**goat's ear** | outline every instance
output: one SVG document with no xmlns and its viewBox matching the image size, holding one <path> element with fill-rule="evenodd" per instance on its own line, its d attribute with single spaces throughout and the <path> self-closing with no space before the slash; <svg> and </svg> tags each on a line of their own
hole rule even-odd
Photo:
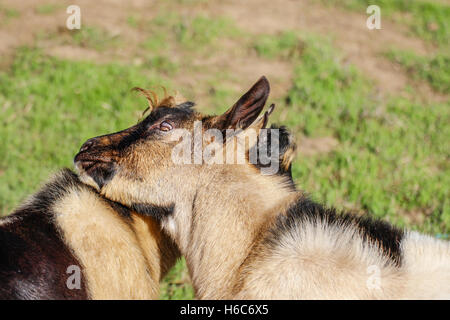
<svg viewBox="0 0 450 320">
<path fill-rule="evenodd" d="M 217 126 L 221 129 L 237 129 L 235 128 L 245 129 L 251 125 L 256 119 L 263 109 L 270 92 L 270 86 L 266 77 L 262 76 L 232 107 L 223 114 L 217 117 L 216 122 Z"/>
</svg>

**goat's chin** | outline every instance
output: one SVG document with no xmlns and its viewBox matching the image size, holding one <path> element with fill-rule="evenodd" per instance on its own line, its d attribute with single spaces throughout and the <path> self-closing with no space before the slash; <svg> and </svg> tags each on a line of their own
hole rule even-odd
<svg viewBox="0 0 450 320">
<path fill-rule="evenodd" d="M 97 161 L 75 161 L 75 167 L 79 175 L 81 181 L 87 185 L 93 186 L 96 190 L 101 191 L 104 185 L 108 183 L 114 176 L 116 171 L 115 166 L 114 162 Z"/>
<path fill-rule="evenodd" d="M 80 181 L 87 185 L 91 186 L 99 192 L 101 191 L 101 189 L 100 187 L 95 181 L 92 177 L 86 174 L 84 174 L 80 176 Z"/>
</svg>

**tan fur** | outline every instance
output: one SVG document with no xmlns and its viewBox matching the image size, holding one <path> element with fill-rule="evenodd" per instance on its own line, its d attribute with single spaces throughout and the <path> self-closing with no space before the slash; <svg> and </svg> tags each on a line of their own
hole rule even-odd
<svg viewBox="0 0 450 320">
<path fill-rule="evenodd" d="M 441 281 L 450 267 L 433 259 L 440 271 L 436 276 L 436 281 L 441 283 L 441 289 L 421 290 L 417 293 L 421 281 L 409 279 L 421 279 L 429 284 L 425 277 L 429 269 L 415 262 L 419 257 L 410 260 L 406 259 L 405 266 L 399 269 L 391 264 L 381 253 L 378 247 L 371 246 L 360 237 L 356 227 L 344 230 L 311 225 L 300 226 L 294 234 L 283 235 L 282 245 L 276 250 L 270 251 L 259 243 L 263 238 L 277 216 L 284 213 L 291 203 L 301 195 L 286 188 L 284 178 L 277 176 L 261 176 L 251 165 L 199 165 L 175 166 L 169 162 L 170 156 L 168 150 L 160 147 L 158 151 L 148 149 L 147 145 L 139 145 L 133 150 L 140 157 L 123 159 L 127 164 L 121 168 L 133 167 L 139 180 L 119 172 L 101 191 L 105 196 L 122 203 L 145 202 L 161 205 L 176 203 L 174 214 L 162 221 L 163 228 L 171 235 L 185 257 L 197 296 L 201 299 L 272 299 L 276 298 L 295 299 L 401 299 L 446 297 L 450 282 Z M 375 289 L 368 286 L 371 267 L 378 268 L 381 281 L 380 287 Z M 445 261 L 449 258 L 448 244 L 444 243 L 441 250 Z M 153 161 L 144 161 L 151 152 Z M 409 242 L 405 239 L 405 249 Z M 414 268 L 407 264 L 417 264 Z"/>
<path fill-rule="evenodd" d="M 285 151 L 282 157 L 281 165 L 285 171 L 289 170 L 289 168 L 291 165 L 295 157 L 296 153 L 296 145 L 294 142 L 290 142 L 289 145 L 288 149 Z"/>
<path fill-rule="evenodd" d="M 179 257 L 180 254 L 172 240 L 161 230 L 161 226 L 152 218 L 133 213 L 132 216 L 132 220 L 131 224 L 138 240 L 139 244 L 146 259 L 147 264 L 151 274 L 153 281 L 161 281 Z"/>
<path fill-rule="evenodd" d="M 53 209 L 57 212 L 56 221 L 62 231 L 63 237 L 83 266 L 83 271 L 87 281 L 89 294 L 92 299 L 157 299 L 159 292 L 159 283 L 161 276 L 167 271 L 168 265 L 174 261 L 161 262 L 160 247 L 161 233 L 150 219 L 134 216 L 133 222 L 128 222 L 92 192 L 86 189 L 73 189 L 66 196 L 56 203 Z"/>
<path fill-rule="evenodd" d="M 280 243 L 274 248 L 270 248 L 262 244 L 256 248 L 256 255 L 242 270 L 240 289 L 234 298 L 239 299 L 244 298 L 283 299 L 391 299 L 397 297 L 402 291 L 402 273 L 393 266 L 381 253 L 377 247 L 371 246 L 361 238 L 356 228 L 351 227 L 343 229 L 325 225 L 303 224 L 289 233 L 281 235 Z M 368 287 L 367 282 L 369 278 L 368 270 L 371 265 L 380 269 L 381 284 L 379 289 Z"/>
<path fill-rule="evenodd" d="M 163 227 L 173 238 L 186 258 L 198 297 L 203 298 L 229 297 L 234 285 L 235 272 L 239 266 L 229 254 L 245 259 L 252 245 L 255 228 L 261 227 L 269 220 L 273 219 L 277 213 L 278 204 L 292 197 L 291 193 L 286 191 L 284 179 L 278 180 L 274 177 L 255 175 L 255 169 L 250 166 L 226 166 L 218 165 L 205 167 L 192 165 L 188 169 L 184 166 L 177 167 L 159 176 L 153 175 L 144 181 L 126 180 L 117 176 L 102 189 L 102 193 L 113 200 L 128 204 L 144 200 L 132 195 L 139 195 L 146 198 L 152 197 L 152 203 L 164 206 L 176 200 L 176 214 L 163 222 Z M 193 190 L 197 190 L 198 202 L 194 204 L 197 216 L 195 227 L 191 222 L 192 204 L 195 196 Z M 235 229 L 226 231 L 220 226 L 230 222 L 230 218 L 239 220 L 233 223 Z M 186 181 L 191 181 L 189 190 L 184 189 Z M 184 177 L 176 180 L 176 185 L 171 180 L 176 176 Z M 165 196 L 158 199 L 153 197 L 161 193 Z M 261 211 L 251 210 L 256 206 Z M 205 243 L 214 245 L 205 248 Z M 260 190 L 268 190 L 263 195 Z M 201 251 L 197 250 L 200 246 L 204 247 Z M 218 268 L 223 271 L 217 273 Z M 149 181 L 155 181 L 150 185 Z"/>
<path fill-rule="evenodd" d="M 402 242 L 402 248 L 404 263 L 403 269 L 405 273 L 406 281 L 405 281 L 408 298 L 415 299 L 450 299 L 450 242 L 436 239 L 429 236 L 420 234 L 416 232 L 408 232 Z"/>
</svg>

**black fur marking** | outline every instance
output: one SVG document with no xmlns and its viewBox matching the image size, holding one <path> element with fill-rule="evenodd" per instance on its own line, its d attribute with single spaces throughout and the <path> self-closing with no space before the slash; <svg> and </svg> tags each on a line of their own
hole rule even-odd
<svg viewBox="0 0 450 320">
<path fill-rule="evenodd" d="M 80 266 L 82 271 L 80 263 L 61 238 L 60 232 L 54 221 L 51 209 L 52 204 L 63 196 L 68 188 L 80 184 L 75 174 L 66 169 L 56 180 L 46 185 L 29 203 L 15 211 L 11 216 L 14 220 L 0 226 L 0 299 L 87 299 L 88 297 L 83 275 L 81 275 L 81 289 L 75 289 L 71 290 L 67 288 L 66 282 L 70 274 L 66 273 L 68 267 L 72 265 Z"/>
<path fill-rule="evenodd" d="M 163 218 L 167 217 L 173 213 L 174 209 L 174 205 L 166 206 L 160 206 L 152 204 L 140 203 L 134 203 L 131 205 L 131 209 L 137 212 L 137 213 L 153 217 L 157 220 L 161 220 Z"/>
<path fill-rule="evenodd" d="M 110 162 L 111 163 L 100 163 L 91 170 L 89 170 L 89 174 L 97 184 L 98 185 L 100 189 L 101 188 L 113 178 L 115 174 L 115 167 L 114 163 Z"/>
<path fill-rule="evenodd" d="M 121 216 L 125 218 L 131 219 L 131 210 L 127 207 L 122 204 L 102 197 L 102 201 L 103 200 L 108 203 L 115 212 L 116 212 Z"/>
<path fill-rule="evenodd" d="M 187 102 L 177 107 L 160 107 L 151 112 L 141 123 L 145 126 L 153 123 L 165 117 L 169 117 L 174 120 L 181 119 L 185 118 L 185 117 L 190 115 L 194 112 L 192 108 L 191 102 Z"/>
<path fill-rule="evenodd" d="M 249 152 L 254 152 L 253 148 L 258 148 L 262 142 L 267 145 L 266 150 L 267 157 L 269 157 L 273 161 L 277 161 L 279 170 L 277 174 L 282 176 L 286 176 L 288 179 L 290 187 L 295 191 L 295 184 L 292 177 L 291 164 L 286 170 L 281 164 L 282 159 L 284 155 L 288 150 L 291 146 L 291 135 L 285 126 L 278 127 L 276 124 L 272 124 L 265 137 L 259 135 L 257 143 Z M 271 144 L 272 140 L 271 135 L 271 129 L 278 129 L 279 134 L 278 138 L 279 142 L 279 157 L 276 159 L 272 159 L 271 154 Z M 271 164 L 261 164 L 259 154 L 258 152 L 258 161 L 255 165 L 256 167 L 261 168 L 270 167 Z M 262 137 L 265 139 L 261 141 Z"/>
<path fill-rule="evenodd" d="M 359 217 L 346 213 L 336 213 L 335 209 L 326 208 L 321 205 L 314 202 L 307 198 L 300 198 L 297 202 L 290 207 L 285 215 L 280 215 L 275 226 L 266 240 L 269 244 L 276 245 L 281 235 L 296 227 L 302 223 L 308 221 L 314 223 L 321 222 L 328 225 L 335 225 L 339 227 L 343 227 L 351 225 L 356 225 L 359 229 L 360 233 L 365 241 L 376 245 L 386 257 L 390 259 L 395 266 L 401 266 L 402 260 L 402 254 L 400 246 L 404 233 L 402 230 L 396 228 L 385 222 L 380 220 L 376 220 L 366 217 Z"/>
<path fill-rule="evenodd" d="M 195 105 L 195 103 L 190 101 L 186 101 L 186 102 L 180 104 L 176 106 L 178 108 L 187 110 L 192 111 L 192 110 Z"/>
<path fill-rule="evenodd" d="M 193 113 L 192 107 L 193 103 L 187 102 L 177 107 L 160 107 L 153 111 L 143 120 L 133 127 L 114 133 L 105 135 L 99 137 L 104 137 L 113 136 L 120 133 L 124 133 L 123 137 L 117 144 L 113 144 L 98 148 L 98 151 L 102 152 L 111 151 L 117 151 L 122 154 L 133 144 L 140 140 L 146 139 L 154 133 L 147 130 L 153 124 L 165 117 L 174 121 L 181 120 Z"/>
</svg>

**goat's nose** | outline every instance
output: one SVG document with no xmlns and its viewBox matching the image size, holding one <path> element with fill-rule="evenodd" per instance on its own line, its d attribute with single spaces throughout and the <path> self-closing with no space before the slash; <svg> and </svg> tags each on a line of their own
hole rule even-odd
<svg viewBox="0 0 450 320">
<path fill-rule="evenodd" d="M 94 140 L 92 139 L 90 139 L 87 141 L 81 146 L 80 151 L 81 152 L 85 151 L 89 149 L 94 145 Z"/>
</svg>

